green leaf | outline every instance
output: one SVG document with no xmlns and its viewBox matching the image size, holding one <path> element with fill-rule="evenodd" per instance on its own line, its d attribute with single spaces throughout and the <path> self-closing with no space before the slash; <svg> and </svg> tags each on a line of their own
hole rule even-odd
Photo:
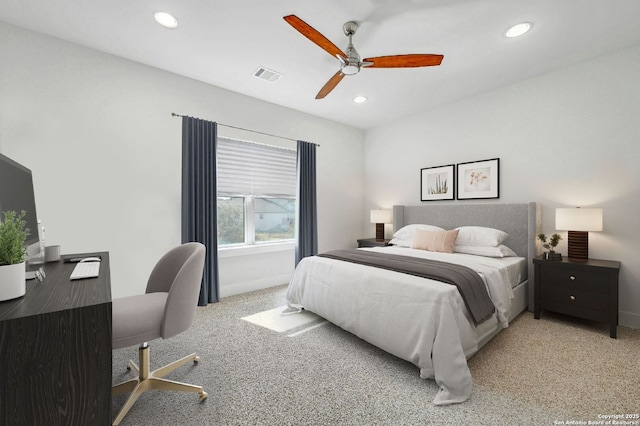
<svg viewBox="0 0 640 426">
<path fill-rule="evenodd" d="M 4 219 L 0 224 L 0 265 L 7 265 L 18 264 L 24 261 L 26 254 L 26 239 L 29 234 L 29 229 L 26 228 L 26 222 L 24 219 L 26 212 L 22 211 L 19 216 L 15 211 L 6 211 L 4 214 Z"/>
</svg>

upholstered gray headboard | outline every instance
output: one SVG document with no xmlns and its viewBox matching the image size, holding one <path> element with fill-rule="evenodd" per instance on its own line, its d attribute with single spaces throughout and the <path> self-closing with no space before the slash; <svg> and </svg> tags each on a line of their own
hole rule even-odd
<svg viewBox="0 0 640 426">
<path fill-rule="evenodd" d="M 504 243 L 519 255 L 525 257 L 528 263 L 527 277 L 532 277 L 529 287 L 529 300 L 533 301 L 533 265 L 532 260 L 539 252 L 539 246 L 536 242 L 537 235 L 541 232 L 541 213 L 540 206 L 534 202 L 528 203 L 460 204 L 434 204 L 410 206 L 397 205 L 393 207 L 393 226 L 394 232 L 404 226 L 410 224 L 427 224 L 439 226 L 445 229 L 453 229 L 459 226 L 481 226 L 499 229 L 509 234 Z"/>
</svg>

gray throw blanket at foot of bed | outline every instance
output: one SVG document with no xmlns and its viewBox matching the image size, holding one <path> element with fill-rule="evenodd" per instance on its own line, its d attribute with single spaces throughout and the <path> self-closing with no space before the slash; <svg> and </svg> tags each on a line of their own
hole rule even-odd
<svg viewBox="0 0 640 426">
<path fill-rule="evenodd" d="M 471 314 L 473 321 L 476 326 L 490 318 L 495 311 L 495 307 L 489 296 L 485 285 L 478 273 L 467 267 L 433 260 L 416 258 L 408 256 L 374 252 L 355 249 L 335 250 L 320 254 L 318 256 L 380 268 L 430 279 L 456 286 L 467 308 Z"/>
</svg>

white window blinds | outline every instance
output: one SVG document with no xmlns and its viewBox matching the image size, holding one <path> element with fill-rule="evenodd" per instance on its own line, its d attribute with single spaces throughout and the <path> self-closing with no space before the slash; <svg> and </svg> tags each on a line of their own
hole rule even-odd
<svg viewBox="0 0 640 426">
<path fill-rule="evenodd" d="M 296 151 L 288 149 L 223 138 L 218 138 L 217 149 L 217 176 L 218 194 L 223 195 L 246 195 L 280 197 L 295 197 L 296 185 Z"/>
</svg>

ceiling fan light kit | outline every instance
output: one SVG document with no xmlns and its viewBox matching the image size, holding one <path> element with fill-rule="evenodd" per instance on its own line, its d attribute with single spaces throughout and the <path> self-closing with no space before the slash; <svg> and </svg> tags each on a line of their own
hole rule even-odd
<svg viewBox="0 0 640 426">
<path fill-rule="evenodd" d="M 444 55 L 424 54 L 417 54 L 395 55 L 366 58 L 363 60 L 353 45 L 352 39 L 358 28 L 359 24 L 355 21 L 349 21 L 343 25 L 344 34 L 350 39 L 345 53 L 324 36 L 301 19 L 294 15 L 289 15 L 282 18 L 295 29 L 315 44 L 340 61 L 340 70 L 335 74 L 329 80 L 316 95 L 316 99 L 322 99 L 328 95 L 346 75 L 354 75 L 359 73 L 362 68 L 399 68 L 433 66 L 437 66 L 441 64 Z"/>
</svg>

